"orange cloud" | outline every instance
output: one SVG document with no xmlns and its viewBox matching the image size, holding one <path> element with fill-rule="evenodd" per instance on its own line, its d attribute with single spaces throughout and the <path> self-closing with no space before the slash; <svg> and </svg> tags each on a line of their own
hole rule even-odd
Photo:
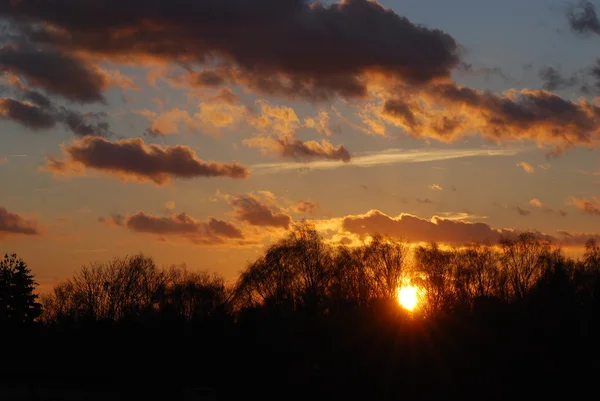
<svg viewBox="0 0 600 401">
<path fill-rule="evenodd" d="M 304 126 L 310 128 L 315 129 L 319 133 L 328 137 L 332 136 L 332 132 L 329 126 L 329 122 L 330 118 L 328 113 L 325 111 L 320 111 L 317 117 L 309 118 L 304 119 Z"/>
<path fill-rule="evenodd" d="M 529 174 L 533 173 L 535 170 L 535 168 L 531 165 L 530 164 L 523 161 L 516 164 L 517 166 L 523 168 L 524 171 Z"/>
<path fill-rule="evenodd" d="M 225 177 L 237 179 L 246 179 L 250 174 L 246 167 L 235 162 L 225 163 L 212 161 L 206 162 L 198 158 L 195 152 L 187 146 L 162 146 L 154 144 L 145 144 L 141 138 L 125 139 L 112 142 L 100 137 L 86 137 L 79 140 L 74 140 L 67 146 L 62 145 L 62 149 L 65 159 L 61 160 L 48 155 L 45 169 L 56 174 L 81 174 L 84 170 L 88 169 L 119 177 L 123 181 L 131 180 L 140 182 L 149 181 L 159 185 L 168 184 L 173 178 L 188 179 L 202 177 Z"/>
<path fill-rule="evenodd" d="M 534 198 L 529 201 L 529 204 L 535 207 L 540 208 L 545 208 L 544 204 L 540 201 L 539 200 Z"/>
</svg>

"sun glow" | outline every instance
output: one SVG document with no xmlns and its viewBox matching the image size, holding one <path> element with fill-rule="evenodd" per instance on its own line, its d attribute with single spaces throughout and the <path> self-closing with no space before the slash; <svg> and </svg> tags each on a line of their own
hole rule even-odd
<svg viewBox="0 0 600 401">
<path fill-rule="evenodd" d="M 418 305 L 419 299 L 419 289 L 414 286 L 403 286 L 398 288 L 398 301 L 401 306 L 409 311 L 413 311 Z"/>
</svg>

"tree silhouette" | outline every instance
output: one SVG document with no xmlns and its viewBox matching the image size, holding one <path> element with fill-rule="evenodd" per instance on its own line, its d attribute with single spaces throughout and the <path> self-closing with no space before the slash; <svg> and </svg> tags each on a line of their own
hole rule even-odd
<svg viewBox="0 0 600 401">
<path fill-rule="evenodd" d="M 0 263 L 0 323 L 21 324 L 31 323 L 39 317 L 41 313 L 41 305 L 37 301 L 38 296 L 34 292 L 37 283 L 35 282 L 34 277 L 26 263 L 15 254 L 10 255 L 6 254 L 4 258 Z"/>
</svg>

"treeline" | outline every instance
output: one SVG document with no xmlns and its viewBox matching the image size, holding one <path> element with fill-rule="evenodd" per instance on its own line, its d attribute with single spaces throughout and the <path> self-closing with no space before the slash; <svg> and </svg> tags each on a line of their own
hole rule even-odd
<svg viewBox="0 0 600 401">
<path fill-rule="evenodd" d="M 586 245 L 583 257 L 576 260 L 565 256 L 562 250 L 531 232 L 501 240 L 499 244 L 476 243 L 454 248 L 443 248 L 434 243 L 415 247 L 403 241 L 376 235 L 366 244 L 358 247 L 334 246 L 327 244 L 310 223 L 304 222 L 296 225 L 287 237 L 270 246 L 264 254 L 242 271 L 236 283 L 228 283 L 217 273 L 189 272 L 185 266 L 157 267 L 152 258 L 139 255 L 89 265 L 42 297 L 44 322 L 115 321 L 150 318 L 154 316 L 170 316 L 189 321 L 227 315 L 235 317 L 247 310 L 259 309 L 279 314 L 327 315 L 355 311 L 368 311 L 384 305 L 396 307 L 398 290 L 402 285 L 414 285 L 424 290 L 416 314 L 429 318 L 476 312 L 479 308 L 498 307 L 529 303 L 536 297 L 549 296 L 587 308 L 600 301 L 600 246 L 591 238 Z"/>
<path fill-rule="evenodd" d="M 595 379 L 600 373 L 600 245 L 590 239 L 581 258 L 567 258 L 561 249 L 533 233 L 522 233 L 493 244 L 478 243 L 452 248 L 431 244 L 418 246 L 379 235 L 358 247 L 334 246 L 323 239 L 311 223 L 301 222 L 244 269 L 235 283 L 228 283 L 218 274 L 188 270 L 185 266 L 158 267 L 150 257 L 137 255 L 89 264 L 36 301 L 34 276 L 25 263 L 13 255 L 0 264 L 0 330 L 20 325 L 27 328 L 5 346 L 4 380 L 49 380 L 68 383 L 90 381 L 90 386 L 126 388 L 130 397 L 178 400 L 177 388 L 204 387 L 215 390 L 218 400 L 239 398 L 336 400 L 503 399 L 514 397 L 551 397 L 565 390 L 573 397 L 595 390 Z M 397 303 L 398 288 L 407 284 L 422 288 L 422 297 L 415 312 L 406 312 Z M 30 361 L 53 361 L 51 370 Z M 27 300 L 25 309 L 18 300 Z"/>
</svg>

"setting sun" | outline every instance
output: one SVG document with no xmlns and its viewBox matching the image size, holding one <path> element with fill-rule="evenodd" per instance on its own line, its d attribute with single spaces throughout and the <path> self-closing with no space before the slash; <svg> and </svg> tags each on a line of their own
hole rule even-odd
<svg viewBox="0 0 600 401">
<path fill-rule="evenodd" d="M 409 311 L 413 311 L 417 307 L 418 301 L 418 288 L 414 286 L 403 286 L 398 289 L 398 301 L 401 306 Z"/>
</svg>

